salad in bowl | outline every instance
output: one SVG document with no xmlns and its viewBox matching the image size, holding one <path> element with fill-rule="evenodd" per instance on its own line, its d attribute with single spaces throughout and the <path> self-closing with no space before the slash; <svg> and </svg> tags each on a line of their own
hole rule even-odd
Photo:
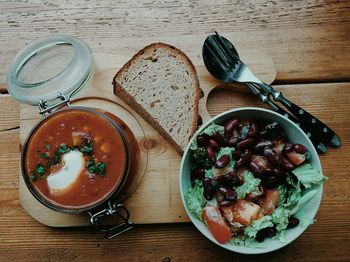
<svg viewBox="0 0 350 262">
<path fill-rule="evenodd" d="M 326 178 L 323 174 L 317 153 L 311 142 L 299 127 L 289 120 L 278 114 L 269 110 L 256 108 L 242 108 L 222 113 L 201 127 L 194 135 L 183 156 L 180 169 L 180 187 L 183 204 L 191 220 L 200 231 L 211 240 L 227 249 L 241 253 L 253 254 L 270 252 L 282 247 L 297 238 L 313 221 L 321 200 L 323 183 Z"/>
</svg>

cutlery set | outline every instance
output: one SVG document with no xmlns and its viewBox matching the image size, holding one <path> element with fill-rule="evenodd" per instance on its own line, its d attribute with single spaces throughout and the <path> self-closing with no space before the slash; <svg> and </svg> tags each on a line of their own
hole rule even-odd
<svg viewBox="0 0 350 262">
<path fill-rule="evenodd" d="M 281 114 L 295 123 L 307 134 L 319 153 L 326 153 L 327 149 L 326 146 L 339 147 L 341 144 L 340 138 L 336 135 L 334 131 L 321 121 L 314 116 L 285 97 L 281 92 L 277 91 L 271 86 L 263 82 L 255 76 L 251 70 L 242 62 L 234 45 L 228 40 L 215 32 L 215 34 L 208 36 L 204 42 L 202 52 L 204 63 L 208 71 L 217 79 L 225 83 L 241 83 L 247 86 L 251 92 L 259 97 L 262 102 L 270 106 L 271 109 Z M 282 104 L 289 112 L 279 105 L 275 102 Z"/>
</svg>

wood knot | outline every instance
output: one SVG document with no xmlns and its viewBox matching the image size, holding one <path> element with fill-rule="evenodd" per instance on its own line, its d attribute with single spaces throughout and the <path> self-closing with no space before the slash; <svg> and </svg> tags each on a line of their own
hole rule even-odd
<svg viewBox="0 0 350 262">
<path fill-rule="evenodd" d="M 156 147 L 157 146 L 157 142 L 156 140 L 152 138 L 147 138 L 149 139 L 145 139 L 143 142 L 143 147 L 147 150 L 149 150 Z"/>
</svg>

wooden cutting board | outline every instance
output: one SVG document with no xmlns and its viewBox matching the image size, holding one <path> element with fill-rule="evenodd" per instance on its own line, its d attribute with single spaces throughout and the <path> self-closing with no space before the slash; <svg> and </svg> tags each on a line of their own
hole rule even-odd
<svg viewBox="0 0 350 262">
<path fill-rule="evenodd" d="M 90 82 L 74 99 L 73 104 L 95 107 L 105 109 L 116 115 L 126 122 L 134 132 L 142 152 L 139 171 L 144 173 L 143 178 L 135 192 L 123 203 L 131 213 L 131 220 L 135 223 L 162 223 L 185 222 L 189 221 L 182 204 L 179 191 L 179 169 L 181 157 L 169 143 L 165 140 L 145 121 L 127 105 L 114 94 L 111 82 L 116 72 L 129 58 L 124 56 L 107 54 L 94 54 L 94 72 Z M 54 227 L 84 226 L 90 225 L 87 214 L 76 215 L 62 214 L 51 210 L 40 204 L 31 194 L 24 183 L 21 173 L 19 188 L 21 206 L 35 219 L 42 224 Z M 273 60 L 268 55 L 255 51 L 240 54 L 243 59 L 259 77 L 267 83 L 273 82 L 276 76 L 276 70 Z M 204 121 L 210 117 L 206 109 L 207 96 L 218 86 L 223 86 L 209 74 L 204 66 L 200 56 L 191 58 L 196 67 L 204 96 L 200 102 L 200 113 Z M 37 107 L 21 104 L 20 113 L 20 134 L 21 143 L 22 145 L 34 125 L 40 118 Z M 232 85 L 227 85 L 226 88 L 232 88 Z"/>
</svg>

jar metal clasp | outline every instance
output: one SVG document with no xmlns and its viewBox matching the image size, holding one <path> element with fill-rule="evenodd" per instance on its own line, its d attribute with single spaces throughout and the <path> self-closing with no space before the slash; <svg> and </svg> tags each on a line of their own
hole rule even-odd
<svg viewBox="0 0 350 262">
<path fill-rule="evenodd" d="M 43 116 L 44 117 L 47 115 L 45 114 L 49 114 L 56 109 L 61 107 L 65 104 L 68 108 L 70 105 L 70 98 L 68 98 L 61 93 L 59 91 L 57 94 L 57 97 L 60 101 L 52 105 L 48 104 L 47 100 L 43 100 L 41 99 L 39 103 L 39 114 Z"/>
<path fill-rule="evenodd" d="M 99 231 L 105 233 L 107 239 L 111 239 L 133 228 L 134 223 L 129 220 L 130 215 L 127 209 L 120 203 L 109 200 L 107 204 L 107 208 L 101 210 L 97 212 L 87 212 L 90 216 L 90 223 L 96 227 Z M 120 222 L 115 225 L 106 225 L 101 221 L 109 217 L 117 218 Z"/>
</svg>

